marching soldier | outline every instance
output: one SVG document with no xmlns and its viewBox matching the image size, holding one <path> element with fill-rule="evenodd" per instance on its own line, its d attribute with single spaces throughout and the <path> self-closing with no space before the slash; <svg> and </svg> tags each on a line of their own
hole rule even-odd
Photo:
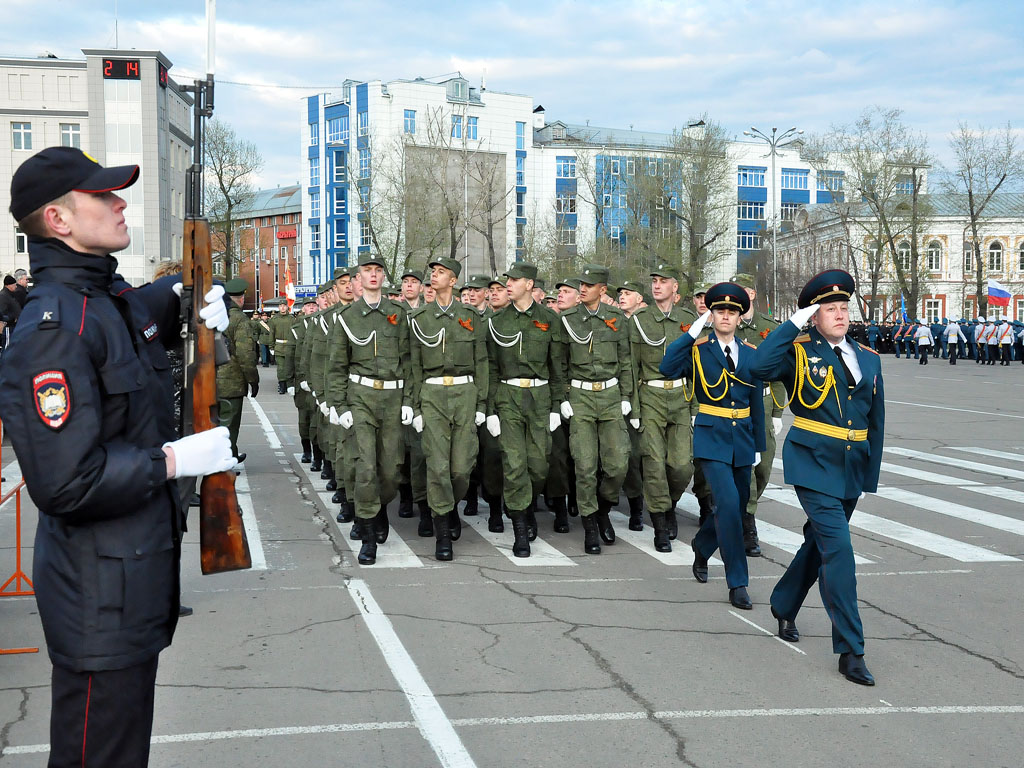
<svg viewBox="0 0 1024 768">
<path fill-rule="evenodd" d="M 949 365 L 956 365 L 960 344 L 966 342 L 966 338 L 958 322 L 951 322 L 945 327 L 944 338 L 948 351 Z"/>
<path fill-rule="evenodd" d="M 552 432 L 562 422 L 556 408 L 566 397 L 564 342 L 557 315 L 534 300 L 533 291 L 537 266 L 518 260 L 506 273 L 510 305 L 487 319 L 490 372 L 486 428 L 491 437 L 500 439 L 501 460 L 504 471 L 504 495 L 514 534 L 513 554 L 517 557 L 529 557 L 531 540 L 536 537 L 536 519 L 528 519 L 534 513 L 537 495 L 542 492 L 548 466 Z M 560 509 L 556 509 L 555 529 L 569 529 L 564 499 Z"/>
<path fill-rule="evenodd" d="M 287 302 L 283 301 L 279 307 L 279 311 L 270 318 L 269 324 L 273 341 L 273 355 L 278 368 L 277 374 L 278 378 L 278 394 L 286 394 L 288 376 L 281 372 L 281 359 L 290 349 L 293 339 L 291 332 L 293 321 Z"/>
<path fill-rule="evenodd" d="M 309 407 L 309 423 L 308 432 L 310 437 L 312 450 L 312 461 L 310 467 L 311 472 L 323 472 L 324 455 L 319 440 L 320 413 L 318 405 L 309 382 L 310 377 L 309 368 L 313 339 L 319 325 L 322 314 L 328 305 L 328 292 L 332 286 L 329 281 L 318 285 L 316 301 L 311 312 L 307 312 L 303 320 L 303 333 L 299 340 L 300 344 L 295 353 L 295 378 L 298 383 L 298 388 L 309 396 L 303 400 Z"/>
<path fill-rule="evenodd" d="M 630 530 L 643 531 L 643 507 L 644 503 L 643 486 L 641 440 L 640 432 L 627 421 L 627 433 L 630 439 L 630 453 L 627 471 L 622 488 L 629 506 L 629 517 L 628 526 Z M 618 287 L 617 305 L 629 321 L 638 310 L 645 306 L 642 287 L 637 282 L 629 280 Z M 639 411 L 634 397 L 633 401 L 633 415 L 639 417 Z"/>
<path fill-rule="evenodd" d="M 771 594 L 771 612 L 778 622 L 779 637 L 794 643 L 800 638 L 794 621 L 810 588 L 820 576 L 821 596 L 832 625 L 833 651 L 839 654 L 839 671 L 850 681 L 864 685 L 875 685 L 864 661 L 864 634 L 857 606 L 854 554 L 848 524 L 861 493 L 876 491 L 883 449 L 884 397 L 880 357 L 873 351 L 849 339 L 849 301 L 855 290 L 853 277 L 841 270 L 828 270 L 809 280 L 798 297 L 799 310 L 762 343 L 756 354 L 751 375 L 784 382 L 791 396 L 790 407 L 796 417 L 784 447 L 785 481 L 793 486 L 809 521 L 804 527 L 804 543 Z M 813 327 L 805 334 L 801 327 L 810 318 Z"/>
<path fill-rule="evenodd" d="M 219 414 L 220 424 L 229 428 L 232 452 L 240 464 L 247 455 L 238 451 L 237 441 L 240 427 L 243 398 L 248 394 L 253 397 L 257 397 L 259 386 L 259 376 L 256 364 L 256 344 L 250 321 L 241 310 L 248 285 L 244 279 L 235 278 L 225 283 L 225 291 L 232 301 L 229 310 L 229 325 L 223 334 L 230 353 L 230 361 L 217 367 L 217 390 L 220 403 Z"/>
<path fill-rule="evenodd" d="M 413 504 L 418 508 L 420 521 L 418 532 L 420 536 L 430 537 L 434 536 L 432 520 L 426 498 L 426 465 L 422 450 L 422 437 L 411 425 L 403 425 L 405 449 L 405 457 L 403 462 L 399 490 L 400 499 L 399 510 L 399 517 L 408 518 L 414 515 Z M 422 297 L 423 281 L 422 272 L 406 269 L 401 278 L 402 302 L 408 312 L 419 307 L 425 301 Z"/>
<path fill-rule="evenodd" d="M 1004 317 L 1001 324 L 997 327 L 996 336 L 1000 352 L 1000 366 L 1007 366 L 1011 365 L 1012 348 L 1014 341 L 1013 329 L 1008 320 Z"/>
<path fill-rule="evenodd" d="M 319 428 L 317 432 L 321 448 L 324 454 L 324 464 L 320 479 L 327 480 L 326 490 L 338 490 L 338 483 L 334 466 L 336 460 L 337 440 L 337 431 L 328 421 L 329 409 L 326 400 L 326 369 L 328 358 L 328 338 L 334 323 L 334 317 L 339 299 L 338 290 L 339 277 L 345 276 L 345 281 L 350 280 L 345 268 L 337 268 L 326 295 L 328 306 L 317 315 L 318 322 L 307 342 L 310 348 L 309 355 L 308 379 L 312 394 L 317 404 Z"/>
<path fill-rule="evenodd" d="M 567 517 L 578 515 L 575 490 L 575 468 L 569 448 L 569 430 L 566 421 L 562 420 L 557 429 L 552 432 L 552 443 L 549 459 L 549 468 L 545 488 L 544 496 L 546 507 L 555 513 L 556 520 L 554 527 L 555 532 L 566 533 L 570 530 Z M 569 278 L 556 284 L 556 301 L 554 311 L 558 314 L 577 305 L 579 301 L 579 281 L 575 278 Z M 560 515 L 561 508 L 567 509 L 567 516 Z"/>
<path fill-rule="evenodd" d="M 301 315 L 295 318 L 289 333 L 292 337 L 292 342 L 284 347 L 284 352 L 278 362 L 279 374 L 284 371 L 287 391 L 293 398 L 293 402 L 297 409 L 298 431 L 303 452 L 300 458 L 301 463 L 311 463 L 313 447 L 310 435 L 310 423 L 314 406 L 311 401 L 309 393 L 300 387 L 297 370 L 297 364 L 300 356 L 307 327 L 306 318 L 318 309 L 315 301 L 310 300 L 301 305 Z"/>
<path fill-rule="evenodd" d="M 560 319 L 567 335 L 569 388 L 568 397 L 560 406 L 561 415 L 569 421 L 569 444 L 575 464 L 577 499 L 585 531 L 584 549 L 589 554 L 601 554 L 600 539 L 609 545 L 615 542 L 615 533 L 607 514 L 616 502 L 628 467 L 629 441 L 623 417 L 629 415 L 632 409 L 633 375 L 629 352 L 629 333 L 624 315 L 617 308 L 603 302 L 608 280 L 608 269 L 588 263 L 580 277 L 581 304 L 561 312 Z"/>
<path fill-rule="evenodd" d="M 274 345 L 273 333 L 266 313 L 258 310 L 253 313 L 252 319 L 257 336 L 257 340 L 259 347 L 259 358 L 263 367 L 269 367 L 270 361 L 270 350 Z"/>
<path fill-rule="evenodd" d="M 687 331 L 697 318 L 694 312 L 684 305 L 675 305 L 672 300 L 678 291 L 678 270 L 667 264 L 659 264 L 651 273 L 654 304 L 635 313 L 630 324 L 630 340 L 632 363 L 635 376 L 633 408 L 643 428 L 639 434 L 643 473 L 643 490 L 654 531 L 655 549 L 661 552 L 671 552 L 670 525 L 675 525 L 675 506 L 693 476 L 692 451 L 691 408 L 685 393 L 685 378 L 664 378 L 659 368 L 668 346 Z"/>
<path fill-rule="evenodd" d="M 484 320 L 476 311 L 455 301 L 452 293 L 462 265 L 453 259 L 439 258 L 430 262 L 430 282 L 435 294 L 435 301 L 412 311 L 409 319 L 412 369 L 410 401 L 415 413 L 413 425 L 422 435 L 427 467 L 427 496 L 434 523 L 437 560 L 447 561 L 453 558 L 452 542 L 461 536 L 461 525 L 456 504 L 465 495 L 478 446 L 476 428 L 484 423 L 487 398 L 488 370 Z"/>
<path fill-rule="evenodd" d="M 340 505 L 336 520 L 341 523 L 355 520 L 355 502 L 354 491 L 356 479 L 356 465 L 355 444 L 351 437 L 351 431 L 343 429 L 331 420 L 328 407 L 327 421 L 331 435 L 332 445 L 332 465 L 333 475 L 326 488 L 335 491 L 331 501 Z M 336 268 L 334 274 L 334 285 L 338 300 L 331 312 L 332 320 L 329 325 L 325 347 L 324 374 L 325 394 L 326 390 L 326 376 L 330 366 L 330 352 L 334 338 L 343 333 L 337 321 L 340 311 L 361 297 L 362 284 L 359 278 L 358 266 Z M 349 537 L 358 541 L 364 527 L 354 524 Z"/>
</svg>

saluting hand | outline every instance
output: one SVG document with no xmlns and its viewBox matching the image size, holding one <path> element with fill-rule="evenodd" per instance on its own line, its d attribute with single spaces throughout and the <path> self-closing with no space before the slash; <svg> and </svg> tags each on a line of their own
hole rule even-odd
<svg viewBox="0 0 1024 768">
<path fill-rule="evenodd" d="M 790 320 L 798 329 L 802 329 L 811 317 L 817 312 L 821 305 L 816 303 L 802 309 L 799 309 L 791 315 Z"/>
<path fill-rule="evenodd" d="M 693 322 L 687 332 L 694 340 L 698 339 L 709 319 L 712 311 L 708 310 L 697 320 Z"/>
</svg>

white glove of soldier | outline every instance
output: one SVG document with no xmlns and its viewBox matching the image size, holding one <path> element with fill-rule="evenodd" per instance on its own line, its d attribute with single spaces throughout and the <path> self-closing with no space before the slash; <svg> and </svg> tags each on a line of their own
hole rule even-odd
<svg viewBox="0 0 1024 768">
<path fill-rule="evenodd" d="M 793 323 L 798 329 L 802 329 L 803 327 L 814 314 L 818 311 L 820 304 L 813 304 L 805 308 L 799 309 L 791 315 L 789 321 Z"/>
<path fill-rule="evenodd" d="M 485 423 L 486 417 L 484 413 L 477 411 L 475 415 L 475 426 L 479 427 Z"/>
<path fill-rule="evenodd" d="M 640 429 L 640 418 L 629 419 L 629 424 L 634 430 L 639 431 Z"/>
<path fill-rule="evenodd" d="M 414 414 L 413 409 L 409 406 L 401 406 L 401 425 L 411 425 L 413 422 Z"/>
<path fill-rule="evenodd" d="M 563 401 L 560 406 L 560 411 L 561 415 L 564 419 L 568 420 L 572 418 L 574 414 L 571 404 L 567 401 Z"/>
<path fill-rule="evenodd" d="M 499 437 L 501 433 L 500 421 L 498 415 L 491 415 L 486 417 L 486 428 L 492 437 Z"/>
<path fill-rule="evenodd" d="M 775 436 L 779 435 L 781 431 L 783 426 L 783 422 L 782 418 L 772 418 L 773 428 Z"/>
<path fill-rule="evenodd" d="M 628 416 L 632 410 L 630 402 L 625 400 L 621 402 L 621 411 L 624 416 Z"/>
<path fill-rule="evenodd" d="M 711 314 L 710 310 L 707 311 L 697 320 L 693 322 L 687 332 L 694 340 L 698 339 L 709 319 Z"/>
<path fill-rule="evenodd" d="M 414 430 L 418 433 L 422 433 L 424 426 L 423 419 L 422 415 L 418 415 L 413 418 L 412 423 Z"/>
<path fill-rule="evenodd" d="M 300 388 L 306 392 L 310 392 L 310 388 L 308 383 L 306 380 L 302 380 L 299 384 Z"/>
<path fill-rule="evenodd" d="M 173 453 L 175 466 L 174 478 L 202 476 L 232 469 L 237 463 L 231 451 L 230 435 L 227 427 L 220 426 L 210 430 L 187 436 L 176 441 L 165 443 L 163 447 L 168 449 Z"/>
<path fill-rule="evenodd" d="M 553 432 L 553 431 L 557 430 L 561 423 L 561 418 L 559 413 L 549 413 L 549 431 Z"/>
<path fill-rule="evenodd" d="M 319 408 L 324 417 L 329 417 L 329 411 L 328 406 L 326 402 L 319 402 Z"/>
<path fill-rule="evenodd" d="M 760 452 L 755 452 L 755 455 L 753 465 L 751 465 L 755 467 L 759 465 L 761 461 L 761 456 Z"/>
<path fill-rule="evenodd" d="M 354 420 L 352 412 L 349 409 L 340 415 L 338 423 L 345 429 L 349 429 L 353 426 Z"/>
<path fill-rule="evenodd" d="M 199 316 L 203 319 L 207 328 L 223 332 L 229 325 L 228 311 L 223 300 L 224 290 L 222 286 L 216 285 L 203 297 L 206 304 L 199 312 Z"/>
<path fill-rule="evenodd" d="M 289 386 L 286 391 L 288 395 L 293 396 L 294 396 L 295 392 L 295 387 L 293 386 Z"/>
<path fill-rule="evenodd" d="M 696 416 L 691 416 L 691 427 L 695 427 Z"/>
<path fill-rule="evenodd" d="M 341 423 L 339 415 L 334 407 L 332 406 L 329 411 L 328 420 L 333 425 L 340 425 Z"/>
</svg>

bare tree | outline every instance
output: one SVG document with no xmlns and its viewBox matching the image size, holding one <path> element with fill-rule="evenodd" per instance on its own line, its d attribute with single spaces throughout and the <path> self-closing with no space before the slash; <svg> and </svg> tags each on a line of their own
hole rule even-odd
<svg viewBox="0 0 1024 768">
<path fill-rule="evenodd" d="M 233 266 L 242 258 L 236 251 L 232 235 L 236 212 L 247 210 L 254 199 L 253 177 L 263 167 L 263 159 L 255 145 L 238 137 L 231 126 L 215 118 L 208 122 L 205 132 L 204 160 L 206 167 L 206 209 L 214 237 L 224 247 L 220 258 L 225 279 L 230 279 L 234 271 Z"/>
<path fill-rule="evenodd" d="M 497 244 L 503 245 L 505 241 L 504 235 L 507 220 L 512 213 L 515 187 L 515 183 L 509 184 L 505 176 L 505 155 L 480 151 L 467 158 L 467 172 L 474 188 L 476 195 L 475 215 L 469 218 L 469 226 L 483 237 L 491 275 L 498 275 L 505 267 L 507 253 L 503 253 L 500 266 L 497 257 Z"/>
</svg>

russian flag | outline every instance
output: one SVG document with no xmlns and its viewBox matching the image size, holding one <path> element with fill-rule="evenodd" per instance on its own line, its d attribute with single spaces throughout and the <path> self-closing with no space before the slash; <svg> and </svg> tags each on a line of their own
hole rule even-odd
<svg viewBox="0 0 1024 768">
<path fill-rule="evenodd" d="M 987 286 L 988 304 L 996 306 L 1009 306 L 1011 295 L 1007 289 L 996 280 L 989 278 L 987 282 Z"/>
</svg>

